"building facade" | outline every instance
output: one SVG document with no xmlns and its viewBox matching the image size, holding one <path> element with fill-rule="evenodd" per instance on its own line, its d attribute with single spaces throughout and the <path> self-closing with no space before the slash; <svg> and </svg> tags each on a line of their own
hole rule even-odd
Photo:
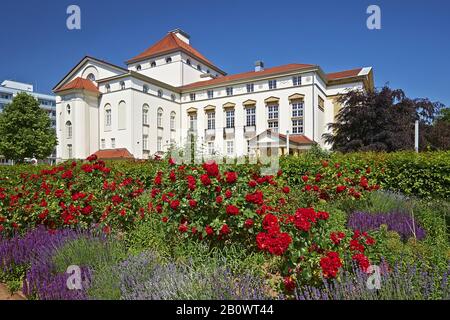
<svg viewBox="0 0 450 320">
<path fill-rule="evenodd" d="M 41 108 L 46 111 L 51 120 L 52 126 L 56 131 L 56 96 L 40 93 L 34 91 L 34 86 L 30 84 L 14 81 L 8 80 L 4 80 L 0 85 L 0 112 L 2 112 L 6 104 L 11 103 L 14 97 L 19 93 L 24 92 L 36 98 L 39 102 Z M 11 161 L 0 156 L 0 164 L 11 164 Z M 56 159 L 56 150 L 47 161 L 50 162 L 54 162 Z"/>
<path fill-rule="evenodd" d="M 350 90 L 373 90 L 373 69 L 368 67 L 327 74 L 317 65 L 295 63 L 266 69 L 262 61 L 256 62 L 254 70 L 240 74 L 228 75 L 190 45 L 190 36 L 178 29 L 168 33 L 164 38 L 127 62 L 125 68 L 88 56 L 84 57 L 54 88 L 56 95 L 56 127 L 58 138 L 57 157 L 63 160 L 74 158 L 82 159 L 96 152 L 106 158 L 113 153 L 132 158 L 145 159 L 167 151 L 171 146 L 182 147 L 193 136 L 199 149 L 206 154 L 234 157 L 255 153 L 259 147 L 258 141 L 276 136 L 281 152 L 286 153 L 288 143 L 290 153 L 306 149 L 316 143 L 328 149 L 322 138 L 322 134 L 327 132 L 327 124 L 333 121 L 340 107 L 335 98 Z"/>
</svg>

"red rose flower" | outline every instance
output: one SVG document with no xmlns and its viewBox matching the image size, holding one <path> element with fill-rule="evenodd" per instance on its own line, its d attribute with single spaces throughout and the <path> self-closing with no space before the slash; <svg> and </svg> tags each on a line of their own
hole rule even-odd
<svg viewBox="0 0 450 320">
<path fill-rule="evenodd" d="M 225 197 L 228 199 L 232 197 L 232 191 L 228 189 L 227 189 L 225 193 Z"/>
<path fill-rule="evenodd" d="M 180 204 L 180 201 L 178 200 L 173 200 L 170 202 L 170 206 L 173 210 L 177 210 Z"/>
<path fill-rule="evenodd" d="M 309 179 L 309 177 L 305 175 L 303 176 L 302 177 L 303 182 L 305 182 L 306 183 Z"/>
<path fill-rule="evenodd" d="M 192 199 L 188 201 L 190 202 L 189 203 L 190 207 L 195 208 L 197 205 L 197 201 Z"/>
<path fill-rule="evenodd" d="M 90 162 L 93 162 L 97 160 L 98 159 L 97 155 L 93 154 L 89 156 L 89 158 L 88 156 L 86 160 Z"/>
<path fill-rule="evenodd" d="M 342 267 L 342 262 L 337 252 L 329 252 L 326 256 L 321 258 L 320 263 L 320 265 L 322 269 L 323 276 L 326 278 L 335 278 L 338 272 L 340 267 Z"/>
<path fill-rule="evenodd" d="M 364 271 L 362 272 L 366 272 L 370 265 L 370 261 L 369 260 L 365 255 L 360 253 L 361 254 L 356 254 L 352 256 L 352 260 L 356 261 L 361 269 Z"/>
<path fill-rule="evenodd" d="M 230 233 L 230 230 L 227 224 L 224 224 L 220 230 L 220 234 L 222 235 L 226 235 Z"/>
<path fill-rule="evenodd" d="M 201 181 L 204 186 L 209 186 L 211 183 L 211 181 L 208 175 L 206 174 L 202 174 L 204 175 L 201 175 L 200 179 Z"/>
<path fill-rule="evenodd" d="M 228 205 L 226 208 L 226 213 L 229 215 L 235 216 L 239 214 L 239 208 L 235 207 L 237 206 L 232 205 Z"/>
<path fill-rule="evenodd" d="M 252 219 L 248 219 L 244 222 L 244 226 L 247 228 L 252 228 L 254 224 L 254 221 Z"/>
<path fill-rule="evenodd" d="M 221 204 L 223 202 L 223 198 L 221 196 L 217 196 L 216 198 L 216 202 L 217 204 Z"/>
<path fill-rule="evenodd" d="M 188 229 L 186 225 L 185 224 L 181 224 L 178 229 L 180 233 L 183 233 L 187 232 Z"/>
<path fill-rule="evenodd" d="M 286 277 L 285 277 L 283 281 L 284 285 L 286 291 L 290 292 L 294 290 L 296 286 L 296 284 L 292 277 L 288 276 Z"/>
<path fill-rule="evenodd" d="M 252 187 L 253 188 L 257 186 L 257 182 L 253 180 L 250 180 L 248 183 L 249 187 Z"/>
<path fill-rule="evenodd" d="M 282 191 L 286 194 L 289 194 L 290 192 L 290 188 L 288 186 L 284 186 L 286 187 L 283 187 Z"/>
<path fill-rule="evenodd" d="M 203 168 L 206 172 L 209 177 L 217 177 L 219 174 L 219 170 L 218 166 L 215 161 L 208 161 L 210 162 L 206 162 L 203 164 Z"/>
<path fill-rule="evenodd" d="M 339 185 L 341 186 L 337 186 L 336 189 L 336 193 L 339 193 L 337 194 L 341 193 L 347 189 L 347 187 L 345 186 Z"/>
<path fill-rule="evenodd" d="M 168 217 L 163 217 L 162 220 L 162 222 L 167 223 L 168 221 Z"/>
<path fill-rule="evenodd" d="M 235 172 L 226 172 L 225 174 L 226 178 L 226 182 L 230 184 L 235 183 L 237 179 L 237 173 Z"/>
<path fill-rule="evenodd" d="M 208 225 L 208 226 L 205 227 L 205 232 L 206 232 L 208 236 L 213 234 L 214 232 L 213 228 L 212 227 Z"/>
</svg>

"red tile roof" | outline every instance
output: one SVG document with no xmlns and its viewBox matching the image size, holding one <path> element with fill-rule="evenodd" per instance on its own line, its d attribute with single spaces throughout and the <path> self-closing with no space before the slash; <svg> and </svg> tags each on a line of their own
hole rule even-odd
<svg viewBox="0 0 450 320">
<path fill-rule="evenodd" d="M 340 72 L 330 73 L 326 75 L 328 80 L 335 80 L 345 78 L 359 76 L 357 75 L 361 72 L 362 68 L 357 68 L 359 69 L 355 69 L 343 71 Z"/>
<path fill-rule="evenodd" d="M 89 91 L 97 93 L 100 93 L 97 86 L 91 81 L 80 77 L 78 77 L 66 84 L 59 89 L 54 92 L 59 92 L 74 89 L 80 89 Z"/>
<path fill-rule="evenodd" d="M 289 141 L 292 142 L 299 144 L 313 144 L 313 141 L 311 140 L 307 137 L 303 135 L 290 135 L 289 137 Z M 286 140 L 286 135 L 280 134 L 279 135 L 281 138 Z"/>
<path fill-rule="evenodd" d="M 258 76 L 263 76 L 280 73 L 292 71 L 298 69 L 303 69 L 313 67 L 316 65 L 308 64 L 288 64 L 284 65 L 265 69 L 266 70 L 255 72 L 257 71 L 252 71 L 243 73 L 226 76 L 219 77 L 215 79 L 197 82 L 181 87 L 183 90 L 196 88 L 206 86 L 220 84 L 228 82 L 237 80 L 241 80 L 251 78 Z"/>
<path fill-rule="evenodd" d="M 169 33 L 161 40 L 155 44 L 150 47 L 140 54 L 126 62 L 131 63 L 144 59 L 175 51 L 180 50 L 180 49 L 185 51 L 198 59 L 203 61 L 211 66 L 216 68 L 212 62 L 207 59 L 207 58 L 194 48 L 182 40 L 177 37 L 174 33 Z"/>
<path fill-rule="evenodd" d="M 134 159 L 134 156 L 125 148 L 121 148 L 117 149 L 112 149 L 100 150 L 95 153 L 99 159 Z"/>
</svg>

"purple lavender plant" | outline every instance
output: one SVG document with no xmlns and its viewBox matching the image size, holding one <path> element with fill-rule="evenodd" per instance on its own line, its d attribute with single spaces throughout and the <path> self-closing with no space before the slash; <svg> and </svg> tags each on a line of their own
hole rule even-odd
<svg viewBox="0 0 450 320">
<path fill-rule="evenodd" d="M 431 299 L 436 300 L 450 300 L 450 285 L 448 277 L 450 273 L 450 262 L 448 269 L 443 271 L 436 268 L 428 269 L 414 265 L 401 266 L 397 263 L 391 271 L 385 267 L 381 269 L 381 274 L 380 289 L 368 289 L 367 285 L 368 275 L 355 266 L 352 271 L 343 271 L 339 280 L 338 279 L 328 280 L 324 279 L 322 287 L 302 286 L 295 293 L 296 299 L 301 300 L 427 300 Z"/>
<path fill-rule="evenodd" d="M 425 231 L 409 214 L 402 212 L 380 213 L 354 212 L 349 217 L 347 226 L 353 230 L 367 231 L 379 229 L 381 225 L 387 225 L 388 230 L 397 232 L 401 236 L 404 241 L 411 237 L 415 237 L 419 240 L 425 239 Z"/>
</svg>

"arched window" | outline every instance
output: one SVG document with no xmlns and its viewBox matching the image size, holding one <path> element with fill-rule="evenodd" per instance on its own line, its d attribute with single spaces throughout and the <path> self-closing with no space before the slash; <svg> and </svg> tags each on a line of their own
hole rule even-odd
<svg viewBox="0 0 450 320">
<path fill-rule="evenodd" d="M 87 77 L 87 79 L 91 81 L 95 81 L 96 79 L 94 74 L 93 73 L 89 73 Z"/>
<path fill-rule="evenodd" d="M 71 139 L 72 137 L 72 123 L 69 121 L 66 122 L 67 135 L 67 139 Z"/>
<path fill-rule="evenodd" d="M 192 60 L 188 59 L 186 60 L 186 64 L 190 66 L 191 65 L 191 61 Z"/>
<path fill-rule="evenodd" d="M 157 92 L 158 96 L 158 97 L 162 97 L 163 95 L 163 91 L 162 90 L 158 90 L 158 94 Z"/>
<path fill-rule="evenodd" d="M 175 112 L 171 112 L 170 121 L 170 128 L 173 132 L 175 130 L 176 120 L 176 114 Z"/>
<path fill-rule="evenodd" d="M 121 130 L 126 129 L 127 123 L 127 112 L 126 103 L 123 101 L 121 101 L 118 106 L 118 129 Z"/>
<path fill-rule="evenodd" d="M 141 71 L 142 68 L 141 65 L 137 65 L 136 69 L 137 71 Z"/>
<path fill-rule="evenodd" d="M 163 125 L 162 117 L 163 119 L 163 109 L 161 108 L 159 108 L 157 114 L 157 127 L 161 128 L 163 127 L 162 123 Z"/>
<path fill-rule="evenodd" d="M 68 105 L 66 107 L 67 114 L 70 115 L 71 111 L 71 107 L 72 106 Z"/>
<path fill-rule="evenodd" d="M 106 87 L 106 91 L 107 93 L 111 92 L 111 89 L 110 84 L 106 84 L 105 89 Z"/>
<path fill-rule="evenodd" d="M 125 83 L 126 82 L 122 81 L 120 83 L 121 90 L 124 90 L 125 88 Z"/>
<path fill-rule="evenodd" d="M 144 93 L 148 93 L 149 89 L 148 85 L 144 85 L 143 87 L 143 91 Z"/>
<path fill-rule="evenodd" d="M 171 63 L 172 62 L 172 58 L 171 57 L 167 57 L 166 59 L 166 63 Z"/>
<path fill-rule="evenodd" d="M 108 103 L 105 107 L 105 130 L 110 129 L 110 128 L 112 124 L 112 112 L 111 107 Z"/>
<path fill-rule="evenodd" d="M 197 65 L 197 70 L 201 71 L 202 69 L 200 64 Z"/>
<path fill-rule="evenodd" d="M 154 61 L 151 62 L 151 67 L 154 68 L 152 67 L 156 67 L 156 62 Z"/>
<path fill-rule="evenodd" d="M 148 119 L 149 111 L 149 106 L 145 104 L 144 103 L 143 110 L 143 117 L 142 119 L 143 125 L 148 125 L 149 123 L 149 117 Z"/>
</svg>

